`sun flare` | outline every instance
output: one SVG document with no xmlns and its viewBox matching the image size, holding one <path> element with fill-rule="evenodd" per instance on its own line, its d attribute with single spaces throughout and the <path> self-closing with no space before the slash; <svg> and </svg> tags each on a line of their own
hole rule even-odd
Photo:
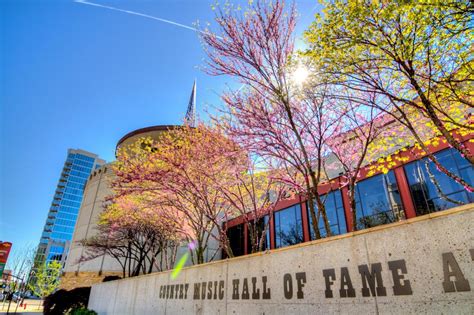
<svg viewBox="0 0 474 315">
<path fill-rule="evenodd" d="M 307 79 L 309 75 L 309 71 L 308 70 L 305 66 L 301 65 L 299 65 L 295 70 L 292 75 L 292 79 L 295 84 L 301 86 Z"/>
</svg>

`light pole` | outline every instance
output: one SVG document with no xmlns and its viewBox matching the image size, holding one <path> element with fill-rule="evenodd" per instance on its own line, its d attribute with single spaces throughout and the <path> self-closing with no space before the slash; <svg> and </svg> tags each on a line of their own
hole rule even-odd
<svg viewBox="0 0 474 315">
<path fill-rule="evenodd" d="M 22 276 L 21 278 L 15 275 L 11 274 L 10 275 L 10 276 L 18 279 L 21 280 L 21 284 L 23 284 L 23 281 L 24 277 Z M 7 310 L 7 315 L 9 314 L 10 307 L 11 305 L 12 297 L 12 295 L 10 299 Z M 15 310 L 15 314 L 16 313 L 18 306 L 18 302 Z M 14 294 L 9 292 L 9 296 Z"/>
<path fill-rule="evenodd" d="M 23 302 L 24 297 L 23 297 L 25 292 L 24 279 L 24 275 L 22 275 L 21 282 L 20 286 L 21 285 L 23 286 L 23 290 L 20 290 L 20 295 L 18 300 L 17 301 L 16 307 L 15 309 L 15 313 L 17 313 L 18 305 L 20 304 L 20 300 L 22 304 Z M 8 310 L 7 313 L 8 315 Z"/>
</svg>

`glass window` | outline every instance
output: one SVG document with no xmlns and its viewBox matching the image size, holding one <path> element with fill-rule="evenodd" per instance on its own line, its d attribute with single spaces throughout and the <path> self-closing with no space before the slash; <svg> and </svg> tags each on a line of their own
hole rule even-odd
<svg viewBox="0 0 474 315">
<path fill-rule="evenodd" d="M 463 204 L 474 202 L 474 194 L 466 191 L 462 186 L 446 175 L 437 169 L 433 162 L 426 158 L 408 164 L 404 167 L 417 215 L 421 215 L 433 212 L 448 209 Z M 451 172 L 461 177 L 471 184 L 474 184 L 474 169 L 455 149 L 448 149 L 434 154 L 440 164 L 446 168 Z"/>
<path fill-rule="evenodd" d="M 63 205 L 77 208 L 78 210 L 80 207 L 81 203 L 63 199 L 61 202 L 61 205 Z"/>
<path fill-rule="evenodd" d="M 235 226 L 227 228 L 226 234 L 229 241 L 232 252 L 235 257 L 240 256 L 245 254 L 244 241 L 244 224 L 240 224 Z M 225 251 L 224 254 L 226 254 Z"/>
<path fill-rule="evenodd" d="M 79 189 L 76 189 L 68 187 L 63 191 L 66 193 L 70 193 L 70 194 L 82 196 L 83 191 Z"/>
<path fill-rule="evenodd" d="M 53 232 L 51 235 L 51 236 L 53 239 L 66 240 L 71 240 L 72 238 L 72 233 L 57 232 Z"/>
<path fill-rule="evenodd" d="M 322 200 L 325 206 L 328 219 L 332 235 L 337 235 L 347 233 L 346 221 L 345 216 L 341 193 L 340 190 L 337 190 L 321 196 L 321 200 Z M 312 218 L 310 212 L 309 206 L 307 206 L 308 217 L 309 225 L 309 229 L 312 240 L 316 239 L 314 231 L 312 225 Z M 318 224 L 321 235 L 323 237 L 327 235 L 322 215 L 318 219 Z M 317 216 L 317 205 L 315 201 L 316 214 Z"/>
<path fill-rule="evenodd" d="M 90 173 L 90 172 L 87 173 L 81 172 L 77 170 L 72 170 L 69 174 L 72 176 L 76 176 L 80 178 L 81 178 L 82 182 L 83 181 L 89 177 Z"/>
<path fill-rule="evenodd" d="M 72 234 L 74 230 L 74 226 L 70 227 L 71 226 L 64 226 L 56 224 L 53 228 L 53 233 L 56 232 L 70 233 Z"/>
<path fill-rule="evenodd" d="M 93 158 L 80 154 L 76 154 L 75 158 L 81 160 L 89 162 L 89 163 L 93 163 L 95 160 L 95 158 Z"/>
<path fill-rule="evenodd" d="M 386 174 L 377 175 L 357 183 L 355 199 L 356 201 L 356 209 L 357 229 L 362 229 L 384 224 L 391 223 L 405 218 L 399 191 L 393 171 L 390 171 Z"/>
<path fill-rule="evenodd" d="M 48 256 L 47 260 L 50 261 L 54 260 L 58 261 L 61 261 L 62 257 L 62 255 L 60 254 L 54 253 L 50 253 Z"/>
<path fill-rule="evenodd" d="M 51 246 L 50 248 L 50 252 L 57 253 L 63 253 L 64 249 L 62 246 Z"/>
<path fill-rule="evenodd" d="M 288 246 L 297 244 L 303 242 L 303 236 L 301 214 L 301 206 L 298 204 L 280 211 L 274 213 L 275 223 L 275 244 L 276 248 Z"/>
<path fill-rule="evenodd" d="M 84 184 L 76 183 L 72 182 L 68 182 L 67 185 L 68 189 L 70 187 L 79 189 L 80 191 L 81 189 L 81 195 L 84 188 Z"/>
<path fill-rule="evenodd" d="M 88 174 L 87 176 L 83 178 L 71 175 L 71 176 L 68 177 L 68 182 L 67 186 L 69 186 L 69 182 L 73 182 L 80 185 L 85 185 L 86 180 L 87 182 Z"/>
<path fill-rule="evenodd" d="M 68 199 L 68 200 L 81 202 L 82 200 L 82 195 L 74 195 L 66 193 L 63 196 L 64 199 Z"/>
<path fill-rule="evenodd" d="M 59 213 L 64 212 L 72 214 L 77 215 L 79 209 L 77 208 L 70 207 L 66 206 L 61 206 L 59 209 Z"/>
<path fill-rule="evenodd" d="M 252 241 L 251 236 L 251 229 L 249 226 L 247 235 L 248 253 L 252 253 L 252 244 L 256 244 L 258 251 L 259 242 L 260 242 L 262 238 L 262 234 L 265 230 L 266 227 L 266 234 L 263 238 L 262 250 L 266 250 L 270 248 L 269 235 L 269 227 L 268 216 L 264 216 L 264 217 L 258 220 L 256 226 L 255 224 L 256 230 L 256 235 L 252 237 L 254 237 L 254 241 Z M 249 225 L 253 226 L 254 222 L 252 221 Z"/>
</svg>

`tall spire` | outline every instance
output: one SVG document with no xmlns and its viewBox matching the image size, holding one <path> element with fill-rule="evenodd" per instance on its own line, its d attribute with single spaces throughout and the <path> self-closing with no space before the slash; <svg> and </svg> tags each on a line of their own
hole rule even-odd
<svg viewBox="0 0 474 315">
<path fill-rule="evenodd" d="M 185 118 L 185 122 L 191 127 L 195 127 L 196 119 L 196 80 L 194 80 L 192 91 L 188 105 L 186 114 Z"/>
</svg>

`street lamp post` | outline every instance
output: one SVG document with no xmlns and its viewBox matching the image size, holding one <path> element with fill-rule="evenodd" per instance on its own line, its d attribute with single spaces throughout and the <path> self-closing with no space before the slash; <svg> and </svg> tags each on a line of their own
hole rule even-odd
<svg viewBox="0 0 474 315">
<path fill-rule="evenodd" d="M 15 275 L 11 274 L 10 275 L 10 276 L 18 279 L 21 280 L 21 284 L 23 284 L 23 281 L 24 277 L 22 276 L 21 278 Z M 8 306 L 6 315 L 7 314 L 8 315 L 9 313 L 10 308 L 12 299 L 12 298 L 11 296 L 9 302 Z M 15 310 L 15 314 L 16 313 L 18 306 L 18 302 Z M 9 291 L 9 295 L 11 295 L 14 293 L 10 293 Z"/>
<path fill-rule="evenodd" d="M 24 275 L 22 275 L 21 281 L 21 285 L 23 285 L 23 290 L 20 291 L 20 295 L 18 300 L 17 301 L 16 307 L 15 309 L 15 313 L 17 313 L 18 305 L 20 304 L 20 300 L 23 304 L 23 297 L 25 292 L 24 281 Z M 7 313 L 8 315 L 8 310 Z M 10 301 L 11 303 L 11 300 Z"/>
</svg>

